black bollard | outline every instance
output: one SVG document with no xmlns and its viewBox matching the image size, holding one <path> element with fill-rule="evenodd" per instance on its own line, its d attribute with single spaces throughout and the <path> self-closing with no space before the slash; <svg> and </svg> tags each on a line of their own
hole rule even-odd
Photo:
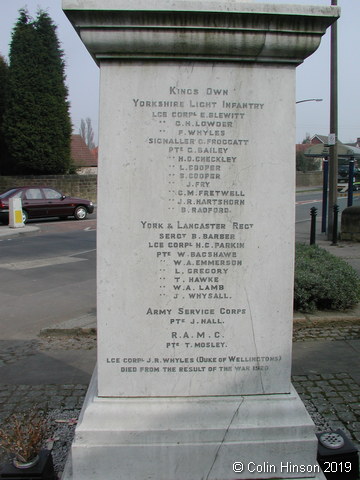
<svg viewBox="0 0 360 480">
<path fill-rule="evenodd" d="M 311 220 L 310 239 L 310 245 L 314 245 L 316 242 L 316 223 L 317 209 L 316 207 L 312 207 L 310 210 Z"/>
<path fill-rule="evenodd" d="M 323 183 L 322 204 L 322 228 L 321 230 L 323 233 L 326 232 L 327 219 L 328 199 L 328 191 L 329 173 L 328 175 L 329 169 L 329 162 L 327 158 L 328 157 L 326 157 L 323 163 Z"/>
<path fill-rule="evenodd" d="M 339 206 L 335 204 L 333 207 L 333 215 L 334 213 L 333 222 L 332 243 L 332 245 L 337 245 L 338 233 L 338 218 Z"/>
<path fill-rule="evenodd" d="M 353 193 L 354 185 L 353 187 L 354 179 L 354 160 L 350 160 L 349 163 L 349 169 L 348 188 L 348 193 L 347 206 L 349 207 L 353 205 Z"/>
</svg>

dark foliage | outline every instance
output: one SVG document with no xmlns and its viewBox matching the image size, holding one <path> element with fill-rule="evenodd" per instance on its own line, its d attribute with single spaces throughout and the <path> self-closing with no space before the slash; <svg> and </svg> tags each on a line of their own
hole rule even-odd
<svg viewBox="0 0 360 480">
<path fill-rule="evenodd" d="M 8 85 L 6 97 L 6 109 L 4 117 L 4 134 L 12 161 L 12 167 L 13 173 L 26 174 L 58 174 L 67 173 L 70 165 L 70 149 L 71 127 L 65 82 L 63 53 L 60 48 L 56 33 L 56 28 L 47 13 L 40 11 L 35 21 L 31 19 L 26 10 L 22 9 L 18 20 L 13 31 L 9 59 L 10 59 Z"/>
<path fill-rule="evenodd" d="M 8 154 L 6 145 L 4 137 L 3 126 L 3 119 L 5 112 L 5 97 L 8 81 L 8 66 L 4 58 L 0 54 L 0 174 L 4 174 L 7 172 L 8 168 L 7 164 L 8 160 Z"/>
<path fill-rule="evenodd" d="M 315 158 L 307 157 L 305 156 L 303 152 L 297 152 L 296 155 L 296 170 L 299 171 L 304 172 L 315 171 L 319 170 L 319 160 Z"/>
</svg>

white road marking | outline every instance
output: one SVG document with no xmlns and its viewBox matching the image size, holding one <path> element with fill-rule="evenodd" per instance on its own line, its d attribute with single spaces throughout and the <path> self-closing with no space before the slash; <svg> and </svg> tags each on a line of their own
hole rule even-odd
<svg viewBox="0 0 360 480">
<path fill-rule="evenodd" d="M 96 249 L 92 249 L 84 251 L 74 253 L 69 255 L 69 257 L 77 256 L 80 255 L 84 255 L 88 253 L 90 253 L 96 251 Z"/>
<path fill-rule="evenodd" d="M 296 205 L 301 205 L 313 203 L 319 203 L 323 200 L 321 199 L 313 199 L 315 200 L 310 200 L 296 201 Z"/>
<path fill-rule="evenodd" d="M 39 268 L 58 265 L 83 261 L 88 260 L 85 258 L 78 258 L 67 256 L 58 256 L 60 257 L 55 257 L 43 259 L 39 259 L 24 261 L 15 262 L 0 264 L 0 268 L 10 270 L 25 270 L 35 268 Z"/>
</svg>

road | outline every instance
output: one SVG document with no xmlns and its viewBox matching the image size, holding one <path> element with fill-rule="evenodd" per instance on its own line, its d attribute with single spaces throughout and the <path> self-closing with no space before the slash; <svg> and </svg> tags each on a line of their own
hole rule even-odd
<svg viewBox="0 0 360 480">
<path fill-rule="evenodd" d="M 71 318 L 96 311 L 96 218 L 92 218 L 79 222 L 74 220 L 62 221 L 43 221 L 30 224 L 40 226 L 40 232 L 32 235 L 11 237 L 0 241 L 0 308 L 1 340 L 24 340 L 36 337 L 41 329 Z"/>
<path fill-rule="evenodd" d="M 318 191 L 306 192 L 297 194 L 296 199 L 296 223 L 295 227 L 296 233 L 296 240 L 301 241 L 308 242 L 310 238 L 310 209 L 314 206 L 317 210 L 317 233 L 321 233 L 322 213 L 322 193 Z M 338 196 L 339 214 L 338 221 L 340 230 L 341 214 L 342 210 L 347 207 L 347 197 Z M 353 201 L 353 205 L 360 206 L 360 196 L 358 192 L 354 192 Z M 326 239 L 326 233 L 324 233 L 324 239 Z"/>
<path fill-rule="evenodd" d="M 95 312 L 96 308 L 96 215 L 90 215 L 86 221 L 66 220 L 68 221 L 50 220 L 30 222 L 41 229 L 37 234 L 0 239 L 0 323 L 1 327 L 0 340 L 25 340 L 35 338 L 42 328 L 49 327 L 60 322 Z M 310 235 L 310 207 L 315 206 L 318 210 L 317 232 L 321 232 L 321 192 L 309 192 L 296 195 L 296 239 L 308 243 Z M 346 199 L 338 198 L 341 210 L 346 206 Z M 360 197 L 354 197 L 354 204 L 360 204 Z"/>
</svg>

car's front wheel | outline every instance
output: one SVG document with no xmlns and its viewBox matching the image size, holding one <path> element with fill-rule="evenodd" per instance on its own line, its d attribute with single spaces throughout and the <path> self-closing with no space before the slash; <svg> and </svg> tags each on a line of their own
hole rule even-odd
<svg viewBox="0 0 360 480">
<path fill-rule="evenodd" d="M 87 211 L 85 207 L 83 206 L 79 206 L 77 207 L 76 208 L 74 214 L 76 220 L 84 220 L 87 216 Z"/>
</svg>

